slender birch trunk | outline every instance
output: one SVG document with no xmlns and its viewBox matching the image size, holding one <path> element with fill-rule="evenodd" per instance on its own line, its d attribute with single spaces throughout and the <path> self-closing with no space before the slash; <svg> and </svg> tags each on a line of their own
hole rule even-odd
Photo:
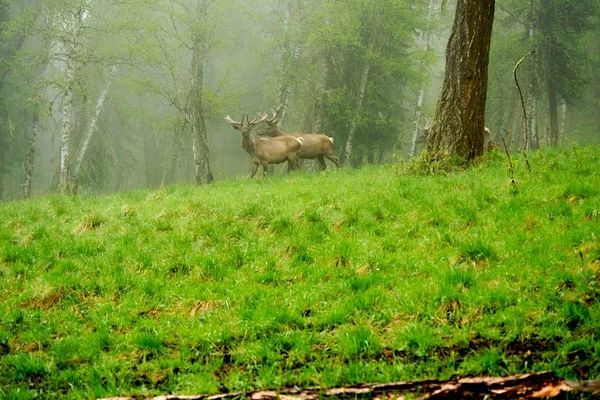
<svg viewBox="0 0 600 400">
<path fill-rule="evenodd" d="M 318 133 L 323 132 L 324 118 L 325 99 L 327 87 L 327 79 L 329 74 L 328 51 L 325 50 L 323 55 L 320 61 L 320 74 L 318 83 L 317 94 L 315 122 L 313 132 Z"/>
<path fill-rule="evenodd" d="M 422 107 L 424 100 L 425 88 L 425 84 L 422 84 L 419 93 L 415 114 L 411 139 L 411 146 L 409 152 L 409 157 L 414 157 L 416 154 L 416 148 L 419 130 L 420 120 Z M 421 32 L 419 41 L 422 43 L 422 48 L 424 51 L 428 51 L 430 47 L 430 36 L 429 34 L 433 8 L 434 0 L 429 0 L 425 30 Z"/>
<path fill-rule="evenodd" d="M 525 132 L 529 131 L 530 136 L 528 141 L 525 137 L 522 139 L 528 143 L 527 150 L 536 150 L 539 148 L 538 131 L 538 118 L 537 99 L 535 94 L 535 90 L 530 84 L 530 90 L 533 91 L 528 97 L 529 111 L 528 117 L 529 129 L 523 131 Z"/>
<path fill-rule="evenodd" d="M 558 122 L 557 99 L 557 92 L 556 85 L 553 79 L 549 77 L 548 82 L 548 96 L 549 106 L 550 128 L 550 138 L 551 146 L 558 146 L 559 142 L 559 133 Z"/>
<path fill-rule="evenodd" d="M 352 119 L 349 129 L 349 134 L 345 146 L 345 150 L 343 154 L 342 165 L 349 161 L 352 152 L 353 146 L 353 139 L 357 126 L 357 115 L 362 108 L 363 103 L 365 95 L 371 66 L 367 63 L 362 73 L 358 99 L 357 106 L 357 111 Z"/>
<path fill-rule="evenodd" d="M 33 167 L 34 167 L 35 151 L 36 142 L 38 131 L 38 116 L 36 111 L 33 116 L 33 122 L 31 130 L 29 143 L 27 156 L 25 162 L 25 174 L 23 188 L 23 197 L 27 198 L 31 197 L 32 189 Z"/>
<path fill-rule="evenodd" d="M 105 87 L 98 98 L 93 113 L 91 117 L 85 134 L 82 141 L 76 160 L 73 170 L 73 177 L 75 181 L 78 177 L 83 158 L 86 154 L 90 141 L 96 129 L 98 118 L 103 108 L 107 93 L 112 83 L 114 75 L 116 74 L 117 69 L 115 65 L 112 69 Z"/>
<path fill-rule="evenodd" d="M 59 192 L 64 194 L 69 191 L 71 177 L 70 174 L 70 145 L 71 123 L 74 99 L 73 92 L 73 88 L 75 77 L 75 69 L 73 60 L 68 60 L 66 72 L 67 85 L 64 92 L 62 113 L 61 134 L 60 157 Z"/>
<path fill-rule="evenodd" d="M 287 0 L 286 7 L 284 12 L 283 29 L 284 38 L 282 48 L 282 53 L 279 84 L 277 101 L 279 105 L 284 105 L 280 115 L 279 124 L 281 126 L 286 117 L 290 94 L 289 91 L 289 71 L 291 62 L 290 47 L 291 47 L 290 30 L 291 17 L 294 7 L 295 0 Z M 299 49 L 297 45 L 294 50 L 294 57 L 298 54 L 299 56 Z"/>
<path fill-rule="evenodd" d="M 561 107 L 560 105 L 561 111 L 561 115 L 559 133 L 559 137 L 564 137 L 565 135 L 565 131 L 567 115 L 567 104 L 565 100 L 561 98 Z"/>
</svg>

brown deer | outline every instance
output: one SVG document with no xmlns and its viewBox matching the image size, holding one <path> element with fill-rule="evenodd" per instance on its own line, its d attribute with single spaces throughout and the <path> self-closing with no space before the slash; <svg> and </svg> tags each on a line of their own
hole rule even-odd
<svg viewBox="0 0 600 400">
<path fill-rule="evenodd" d="M 337 167 L 340 167 L 339 161 L 335 156 L 333 152 L 333 138 L 327 136 L 323 134 L 303 133 L 296 133 L 286 134 L 281 131 L 277 125 L 278 119 L 283 106 L 279 106 L 272 110 L 274 116 L 264 120 L 267 124 L 267 128 L 257 132 L 258 135 L 271 137 L 275 138 L 280 137 L 294 137 L 303 139 L 302 146 L 299 155 L 299 159 L 313 159 L 317 158 L 322 170 L 326 169 L 324 158 L 331 160 Z"/>
<path fill-rule="evenodd" d="M 241 144 L 243 149 L 249 154 L 253 165 L 250 178 L 254 177 L 260 164 L 263 168 L 263 175 L 265 175 L 269 164 L 276 164 L 288 161 L 288 171 L 298 168 L 298 154 L 302 146 L 303 139 L 290 136 L 268 138 L 262 138 L 254 139 L 251 134 L 253 127 L 267 119 L 269 115 L 265 114 L 261 117 L 257 116 L 251 122 L 246 114 L 246 122 L 248 123 L 244 124 L 244 116 L 241 122 L 233 121 L 228 114 L 225 119 L 234 129 L 239 130 L 242 134 Z"/>
</svg>

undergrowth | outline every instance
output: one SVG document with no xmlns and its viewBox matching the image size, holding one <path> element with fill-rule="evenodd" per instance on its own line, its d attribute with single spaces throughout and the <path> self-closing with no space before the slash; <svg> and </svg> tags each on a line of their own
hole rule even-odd
<svg viewBox="0 0 600 400">
<path fill-rule="evenodd" d="M 546 150 L 530 154 L 531 174 L 515 156 L 516 184 L 510 183 L 506 160 L 498 153 L 466 170 L 416 176 L 391 167 L 366 167 L 359 170 L 331 169 L 319 174 L 301 173 L 255 180 L 239 179 L 198 187 L 180 185 L 153 192 L 140 191 L 101 197 L 46 196 L 0 206 L 0 398 L 88 398 L 124 395 L 190 394 L 299 386 L 329 386 L 373 382 L 511 374 L 551 370 L 566 378 L 587 379 L 600 378 L 600 219 L 600 155 L 597 147 Z"/>
</svg>

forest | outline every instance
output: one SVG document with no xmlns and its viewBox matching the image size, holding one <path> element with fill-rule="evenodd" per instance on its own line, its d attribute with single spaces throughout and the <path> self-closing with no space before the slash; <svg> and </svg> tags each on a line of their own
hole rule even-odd
<svg viewBox="0 0 600 400">
<path fill-rule="evenodd" d="M 334 151 L 342 165 L 355 168 L 365 164 L 386 164 L 414 156 L 424 148 L 423 133 L 430 125 L 443 77 L 444 51 L 452 23 L 454 2 L 431 0 L 414 1 L 206 0 L 143 0 L 113 1 L 1 0 L 0 5 L 1 62 L 0 67 L 0 199 L 9 200 L 56 191 L 93 194 L 160 187 L 180 182 L 200 184 L 249 173 L 249 158 L 240 145 L 240 135 L 223 121 L 227 114 L 238 122 L 247 114 L 270 113 L 273 107 L 284 106 L 278 122 L 283 132 L 323 133 L 334 139 Z M 489 64 L 485 122 L 497 144 L 504 138 L 511 150 L 530 149 L 574 143 L 591 144 L 600 142 L 600 39 L 599 6 L 595 1 L 501 0 L 496 5 Z M 519 70 L 531 140 L 523 141 L 524 116 L 512 72 L 518 59 L 534 50 Z M 318 169 L 311 160 L 304 170 Z"/>
</svg>

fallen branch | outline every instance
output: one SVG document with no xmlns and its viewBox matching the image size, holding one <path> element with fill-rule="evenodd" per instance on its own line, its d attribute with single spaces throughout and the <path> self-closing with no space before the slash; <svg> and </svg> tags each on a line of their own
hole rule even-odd
<svg viewBox="0 0 600 400">
<path fill-rule="evenodd" d="M 148 398 L 154 400 L 223 400 L 236 399 L 269 400 L 273 399 L 290 400 L 300 399 L 307 400 L 316 400 L 324 398 L 339 399 L 385 399 L 389 398 L 402 399 L 408 398 L 415 399 L 447 399 L 468 398 L 505 399 L 564 398 L 582 394 L 591 398 L 600 395 L 600 381 L 573 382 L 557 378 L 553 372 L 538 373 L 496 378 L 466 378 L 457 380 L 443 381 L 433 380 L 410 382 L 403 382 L 380 384 L 367 384 L 348 387 L 323 389 L 319 388 L 311 388 L 303 389 L 295 388 L 250 392 L 240 392 L 211 395 L 191 395 L 183 396 L 171 395 Z M 103 400 L 133 400 L 133 397 L 115 397 Z"/>
</svg>

